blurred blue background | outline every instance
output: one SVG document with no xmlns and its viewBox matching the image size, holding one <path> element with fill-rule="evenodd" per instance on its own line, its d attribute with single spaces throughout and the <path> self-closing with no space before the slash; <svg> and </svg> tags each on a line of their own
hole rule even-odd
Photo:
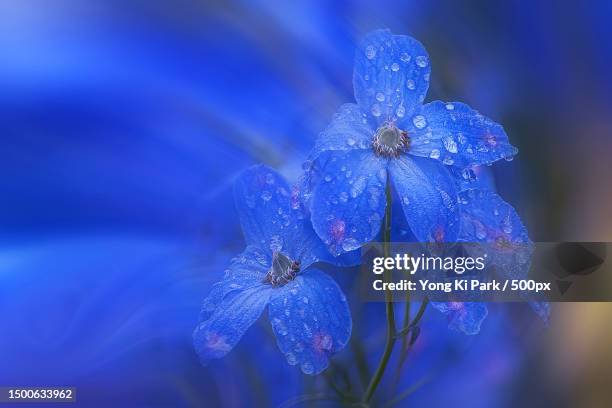
<svg viewBox="0 0 612 408">
<path fill-rule="evenodd" d="M 428 99 L 461 100 L 503 124 L 520 153 L 516 160 L 493 167 L 498 190 L 518 210 L 534 240 L 610 240 L 612 235 L 610 161 L 612 150 L 612 5 L 604 1 L 576 3 L 512 1 L 332 2 L 55 1 L 7 0 L 0 2 L 0 380 L 0 385 L 77 385 L 79 402 L 88 406 L 273 406 L 326 387 L 325 375 L 314 379 L 285 364 L 265 321 L 248 331 L 240 345 L 225 359 L 202 368 L 191 346 L 191 332 L 197 321 L 201 300 L 243 244 L 231 194 L 232 178 L 251 164 L 265 162 L 295 180 L 310 146 L 341 103 L 352 101 L 352 67 L 354 47 L 369 30 L 383 27 L 418 38 L 430 52 L 433 70 Z M 612 375 L 610 307 L 604 304 L 557 305 L 547 328 L 523 305 L 494 305 L 478 336 L 468 337 L 448 331 L 443 316 L 430 309 L 400 384 L 403 388 L 428 375 L 428 382 L 406 400 L 411 404 L 445 405 L 461 400 L 472 406 L 508 406 L 531 404 L 596 406 L 611 400 L 608 382 Z M 362 347 L 366 361 L 376 362 L 384 340 L 382 305 L 362 304 L 352 296 L 355 347 L 338 355 L 339 364 L 350 367 Z M 355 281 L 348 271 L 336 276 L 349 295 Z"/>
</svg>

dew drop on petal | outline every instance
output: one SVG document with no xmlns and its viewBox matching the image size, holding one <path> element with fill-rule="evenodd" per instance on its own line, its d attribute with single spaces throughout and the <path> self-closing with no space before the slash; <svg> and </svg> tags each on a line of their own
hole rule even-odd
<svg viewBox="0 0 612 408">
<path fill-rule="evenodd" d="M 433 149 L 430 153 L 429 157 L 433 159 L 438 159 L 440 156 L 440 151 L 437 149 Z"/>
<path fill-rule="evenodd" d="M 451 153 L 457 153 L 458 150 L 457 145 L 455 141 L 452 137 L 448 136 L 443 139 L 443 141 L 444 147 Z"/>
<path fill-rule="evenodd" d="M 419 129 L 423 129 L 426 125 L 427 123 L 425 117 L 422 115 L 416 115 L 413 119 L 413 123 L 415 127 Z"/>
<path fill-rule="evenodd" d="M 365 177 L 361 176 L 356 179 L 351 188 L 351 197 L 355 198 L 363 192 L 366 186 L 367 181 Z"/>
<path fill-rule="evenodd" d="M 339 198 L 341 202 L 346 203 L 348 200 L 348 193 L 343 191 L 339 194 Z"/>
<path fill-rule="evenodd" d="M 466 138 L 464 134 L 462 133 L 458 133 L 457 135 L 457 139 L 461 145 L 466 143 Z"/>
<path fill-rule="evenodd" d="M 399 64 L 395 63 L 394 62 L 391 66 L 391 70 L 395 72 L 397 72 L 399 69 Z"/>
<path fill-rule="evenodd" d="M 418 67 L 423 68 L 427 66 L 428 62 L 428 60 L 426 56 L 417 56 L 415 61 Z"/>
<path fill-rule="evenodd" d="M 416 88 L 415 81 L 411 79 L 409 79 L 406 81 L 406 85 L 409 90 L 414 90 Z"/>
<path fill-rule="evenodd" d="M 406 52 L 402 52 L 404 53 L 401 53 L 400 58 L 401 61 L 407 63 L 410 61 L 411 57 L 411 56 L 406 53 Z"/>
<path fill-rule="evenodd" d="M 328 174 L 324 176 L 324 180 L 327 182 L 330 182 L 332 180 L 332 176 Z"/>
<path fill-rule="evenodd" d="M 297 364 L 297 359 L 295 355 L 292 353 L 290 352 L 286 354 L 286 358 L 289 365 L 293 365 Z"/>
<path fill-rule="evenodd" d="M 405 106 L 399 105 L 396 111 L 396 115 L 400 118 L 404 117 L 405 113 L 405 108 L 403 107 Z"/>
<path fill-rule="evenodd" d="M 377 92 L 376 94 L 376 98 L 379 102 L 383 102 L 385 99 L 385 95 L 381 92 Z"/>
<path fill-rule="evenodd" d="M 350 137 L 346 139 L 346 142 L 348 146 L 354 146 L 356 142 L 353 138 Z"/>
<path fill-rule="evenodd" d="M 314 368 L 312 364 L 313 363 L 308 362 L 304 362 L 301 367 L 303 373 L 304 372 L 306 374 L 311 374 L 314 372 Z"/>
<path fill-rule="evenodd" d="M 377 104 L 373 104 L 371 108 L 371 112 L 373 116 L 378 117 L 381 115 L 381 109 L 379 105 Z"/>
<path fill-rule="evenodd" d="M 402 201 L 404 204 L 405 205 L 409 205 L 410 201 L 408 197 L 406 196 L 405 195 L 402 199 Z"/>
<path fill-rule="evenodd" d="M 443 160 L 443 164 L 447 165 L 451 165 L 454 164 L 454 160 L 449 156 L 446 156 Z"/>
<path fill-rule="evenodd" d="M 347 238 L 342 242 L 342 246 L 343 250 L 347 252 L 352 251 L 359 248 L 360 246 L 358 241 L 352 238 Z"/>
<path fill-rule="evenodd" d="M 261 198 L 266 202 L 270 201 L 272 199 L 272 195 L 271 192 L 266 190 L 261 193 Z"/>
<path fill-rule="evenodd" d="M 370 45 L 368 45 L 365 49 L 365 54 L 367 59 L 371 60 L 372 59 L 376 56 L 376 50 L 374 46 Z"/>
<path fill-rule="evenodd" d="M 454 110 L 454 105 L 451 103 L 447 103 L 445 106 L 447 110 Z"/>
</svg>

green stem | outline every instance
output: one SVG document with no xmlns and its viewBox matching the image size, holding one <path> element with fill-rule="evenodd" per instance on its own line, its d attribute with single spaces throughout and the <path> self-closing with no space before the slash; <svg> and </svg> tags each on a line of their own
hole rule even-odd
<svg viewBox="0 0 612 408">
<path fill-rule="evenodd" d="M 417 326 L 423 316 L 429 301 L 428 299 L 424 299 L 420 306 L 420 307 L 412 322 L 399 331 L 397 333 L 397 337 L 403 336 L 407 334 L 411 329 Z"/>
<path fill-rule="evenodd" d="M 393 302 L 393 294 L 388 288 L 385 292 L 385 298 L 387 322 L 387 335 L 385 347 L 377 368 L 363 396 L 362 401 L 368 403 L 379 385 L 388 363 L 396 340 L 396 329 Z M 384 254 L 387 258 L 390 254 L 391 226 L 391 211 L 392 203 L 390 182 L 387 179 L 386 194 L 386 204 L 384 224 L 383 241 Z M 384 275 L 385 282 L 391 282 L 391 270 L 385 270 Z"/>
</svg>

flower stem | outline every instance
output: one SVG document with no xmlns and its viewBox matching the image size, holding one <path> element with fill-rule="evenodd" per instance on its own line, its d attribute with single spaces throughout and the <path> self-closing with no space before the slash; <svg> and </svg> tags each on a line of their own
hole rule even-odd
<svg viewBox="0 0 612 408">
<path fill-rule="evenodd" d="M 379 384 L 385 371 L 395 344 L 396 338 L 396 328 L 393 303 L 393 294 L 388 288 L 385 292 L 385 298 L 387 322 L 387 335 L 385 347 L 377 368 L 363 396 L 362 401 L 367 404 L 371 399 Z M 383 241 L 384 257 L 390 256 L 391 224 L 392 199 L 391 192 L 390 181 L 387 179 L 386 194 L 386 205 L 384 222 Z M 384 280 L 388 282 L 391 281 L 391 270 L 385 270 L 384 275 Z"/>
</svg>

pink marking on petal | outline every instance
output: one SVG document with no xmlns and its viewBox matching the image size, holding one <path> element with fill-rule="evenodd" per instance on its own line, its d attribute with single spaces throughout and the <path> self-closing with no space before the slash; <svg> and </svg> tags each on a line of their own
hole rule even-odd
<svg viewBox="0 0 612 408">
<path fill-rule="evenodd" d="M 321 353 L 327 353 L 331 351 L 333 344 L 333 339 L 329 334 L 320 332 L 313 335 L 313 347 L 316 352 Z"/>
<path fill-rule="evenodd" d="M 340 242 L 344 239 L 345 231 L 345 222 L 341 220 L 335 219 L 332 223 L 330 227 L 330 233 L 333 242 Z"/>
<path fill-rule="evenodd" d="M 433 231 L 432 236 L 433 238 L 436 243 L 440 243 L 444 242 L 445 236 L 445 230 L 443 226 L 440 225 L 436 227 L 437 228 Z"/>
<path fill-rule="evenodd" d="M 231 350 L 231 346 L 226 342 L 227 338 L 215 332 L 206 332 L 205 337 L 206 344 L 206 348 L 217 351 L 227 352 Z"/>
<path fill-rule="evenodd" d="M 496 136 L 489 131 L 488 130 L 484 133 L 483 138 L 485 142 L 485 143 L 492 147 L 495 147 L 497 144 L 497 140 Z"/>
</svg>

